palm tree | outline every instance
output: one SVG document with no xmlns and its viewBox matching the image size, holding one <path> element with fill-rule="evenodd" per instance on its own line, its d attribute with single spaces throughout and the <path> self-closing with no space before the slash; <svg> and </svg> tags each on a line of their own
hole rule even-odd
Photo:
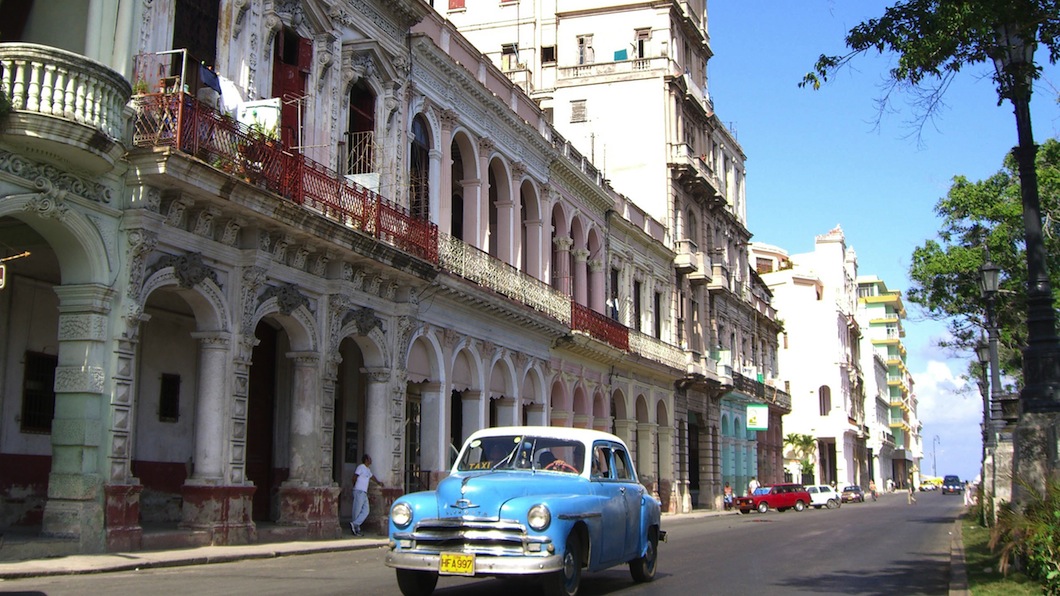
<svg viewBox="0 0 1060 596">
<path fill-rule="evenodd" d="M 814 470 L 813 458 L 816 452 L 817 442 L 813 436 L 808 434 L 790 433 L 784 437 L 784 444 L 790 447 L 793 453 L 795 459 L 799 460 L 801 473 L 803 477 L 801 481 L 806 482 L 806 476 L 812 477 Z"/>
</svg>

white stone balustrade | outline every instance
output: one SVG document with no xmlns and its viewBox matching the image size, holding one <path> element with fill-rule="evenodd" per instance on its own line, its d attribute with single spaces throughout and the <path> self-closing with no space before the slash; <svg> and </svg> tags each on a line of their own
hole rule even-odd
<svg viewBox="0 0 1060 596">
<path fill-rule="evenodd" d="M 124 136 L 123 111 L 131 94 L 131 86 L 122 76 L 105 66 L 78 54 L 46 46 L 21 43 L 0 43 L 1 87 L 14 109 L 61 118 L 93 128 L 113 140 L 120 141 Z"/>
</svg>

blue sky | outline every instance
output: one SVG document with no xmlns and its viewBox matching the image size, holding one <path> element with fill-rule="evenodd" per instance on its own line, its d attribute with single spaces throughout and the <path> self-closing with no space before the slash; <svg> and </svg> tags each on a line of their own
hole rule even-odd
<svg viewBox="0 0 1060 596">
<path fill-rule="evenodd" d="M 935 203 L 948 191 L 953 175 L 963 175 L 977 181 L 999 171 L 1005 153 L 1016 144 L 1015 121 L 1010 103 L 999 107 L 989 64 L 966 68 L 944 97 L 945 108 L 921 130 L 919 140 L 912 123 L 918 114 L 908 93 L 894 96 L 890 111 L 876 124 L 883 80 L 895 57 L 865 55 L 816 92 L 796 86 L 821 53 L 843 55 L 845 32 L 867 18 L 878 17 L 891 2 L 830 0 L 726 2 L 708 0 L 709 30 L 714 55 L 708 68 L 709 89 L 718 117 L 734 131 L 747 156 L 748 226 L 756 241 L 776 245 L 794 254 L 813 250 L 814 237 L 840 225 L 858 257 L 860 275 L 878 275 L 893 291 L 909 288 L 908 268 L 913 249 L 938 233 Z M 936 346 L 945 329 L 942 323 L 926 321 L 915 305 L 908 302 L 905 340 L 923 427 L 923 471 L 973 478 L 980 472 L 982 397 L 960 378 L 973 354 L 948 355 Z M 1035 90 L 1031 113 L 1036 140 L 1060 136 L 1060 68 L 1045 64 L 1042 50 L 1037 56 L 1047 67 Z"/>
</svg>

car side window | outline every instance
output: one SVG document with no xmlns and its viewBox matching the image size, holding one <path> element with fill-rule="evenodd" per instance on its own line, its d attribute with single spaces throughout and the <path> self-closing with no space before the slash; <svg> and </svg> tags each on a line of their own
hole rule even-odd
<svg viewBox="0 0 1060 596">
<path fill-rule="evenodd" d="M 607 479 L 610 477 L 611 459 L 611 449 L 605 444 L 594 444 L 593 451 L 593 455 L 591 465 L 591 477 L 597 479 Z"/>
<path fill-rule="evenodd" d="M 620 448 L 613 449 L 613 462 L 614 468 L 612 477 L 616 479 L 630 481 L 634 480 L 634 476 L 632 470 L 626 451 Z"/>
</svg>

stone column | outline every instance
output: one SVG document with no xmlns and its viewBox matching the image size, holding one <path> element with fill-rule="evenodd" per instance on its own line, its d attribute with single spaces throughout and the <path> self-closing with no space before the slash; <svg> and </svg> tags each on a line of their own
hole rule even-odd
<svg viewBox="0 0 1060 596">
<path fill-rule="evenodd" d="M 643 483 L 643 476 L 650 476 L 654 482 L 658 477 L 657 472 L 654 468 L 653 460 L 655 441 L 654 441 L 657 425 L 649 423 L 637 423 L 636 431 L 637 437 L 637 448 L 636 459 L 637 471 L 642 477 Z"/>
<path fill-rule="evenodd" d="M 616 419 L 614 422 L 616 436 L 620 437 L 630 448 L 634 443 L 634 434 L 636 427 L 636 421 L 631 419 Z"/>
<path fill-rule="evenodd" d="M 542 220 L 538 219 L 528 219 L 524 222 L 525 228 L 525 245 L 521 247 L 523 254 L 523 260 L 525 264 L 524 272 L 539 280 L 547 282 L 545 278 L 545 270 L 543 264 L 546 260 L 541 247 L 544 246 L 543 237 L 544 226 Z"/>
<path fill-rule="evenodd" d="M 587 261 L 589 254 L 588 250 L 582 248 L 573 250 L 574 260 L 574 270 L 570 273 L 573 280 L 573 298 L 575 302 L 584 305 L 588 305 L 588 274 Z"/>
<path fill-rule="evenodd" d="M 224 448 L 226 444 L 226 416 L 225 411 L 226 397 L 229 393 L 228 380 L 232 377 L 228 372 L 230 334 L 225 332 L 193 332 L 192 337 L 198 339 L 200 348 L 195 419 L 194 470 L 188 484 L 223 484 Z"/>
<path fill-rule="evenodd" d="M 482 398 L 483 392 L 469 389 L 462 392 L 461 398 L 463 434 L 461 441 L 465 440 L 475 431 L 486 427 L 485 414 L 486 410 Z"/>
<path fill-rule="evenodd" d="M 474 231 L 478 240 L 477 247 L 488 253 L 489 249 L 488 237 L 490 233 L 496 233 L 496 230 L 489 230 L 490 189 L 489 182 L 489 163 L 494 144 L 491 140 L 484 138 L 479 140 L 479 199 L 477 204 L 479 216 L 479 228 L 470 230 L 465 229 L 465 236 L 470 231 Z M 469 208 L 465 200 L 465 211 Z"/>
<path fill-rule="evenodd" d="M 289 477 L 279 488 L 280 507 L 279 524 L 304 528 L 308 539 L 334 538 L 340 535 L 338 520 L 338 501 L 341 490 L 330 478 L 322 478 L 324 452 L 321 448 L 321 380 L 320 358 L 317 352 L 291 352 L 286 354 L 293 364 L 293 387 L 290 414 L 290 452 Z"/>
<path fill-rule="evenodd" d="M 598 258 L 587 261 L 587 267 L 590 280 L 589 286 L 591 289 L 590 294 L 587 299 L 587 305 L 596 312 L 603 313 L 610 315 L 606 310 L 605 303 L 605 286 L 604 265 L 602 260 Z"/>
<path fill-rule="evenodd" d="M 574 241 L 569 237 L 556 237 L 553 241 L 555 249 L 555 258 L 553 264 L 553 268 L 555 279 L 554 287 L 560 292 L 567 295 L 572 295 L 573 289 L 571 278 L 569 251 Z"/>
<path fill-rule="evenodd" d="M 521 423 L 517 419 L 516 400 L 509 397 L 502 396 L 495 398 L 497 411 L 498 423 L 499 426 L 508 425 L 517 425 Z"/>
<path fill-rule="evenodd" d="M 548 424 L 548 420 L 545 415 L 545 408 L 543 404 L 533 403 L 529 403 L 524 406 L 526 413 L 526 418 L 529 425 L 537 425 L 544 426 Z"/>
<path fill-rule="evenodd" d="M 452 172 L 452 129 L 457 120 L 455 112 L 448 110 L 440 110 L 439 119 L 441 126 L 441 132 L 440 136 L 441 152 L 439 159 L 438 203 L 439 209 L 436 222 L 441 233 L 452 234 L 452 199 L 453 195 Z"/>
<path fill-rule="evenodd" d="M 96 284 L 56 286 L 55 291 L 59 298 L 58 361 L 55 373 L 55 407 L 51 433 L 52 455 L 48 487 L 48 496 L 43 515 L 42 535 L 79 540 L 80 552 L 101 552 L 105 549 L 104 490 L 104 472 L 101 467 L 105 451 L 101 452 L 105 439 L 103 414 L 106 410 L 105 390 L 107 385 L 106 360 L 110 307 L 116 293 L 105 286 Z"/>
<path fill-rule="evenodd" d="M 400 484 L 401 479 L 392 477 L 391 461 L 395 450 L 395 441 L 399 441 L 401 437 L 393 437 L 390 428 L 390 398 L 389 389 L 390 373 L 389 369 L 362 369 L 367 375 L 367 382 L 365 402 L 365 450 L 373 459 L 372 471 L 379 482 L 386 486 Z"/>
<path fill-rule="evenodd" d="M 434 472 L 448 470 L 449 466 L 448 432 L 446 431 L 450 417 L 445 406 L 446 402 L 442 393 L 442 385 L 438 383 L 424 383 L 420 385 L 421 405 L 421 464 L 422 470 L 431 472 L 433 477 Z"/>
</svg>

